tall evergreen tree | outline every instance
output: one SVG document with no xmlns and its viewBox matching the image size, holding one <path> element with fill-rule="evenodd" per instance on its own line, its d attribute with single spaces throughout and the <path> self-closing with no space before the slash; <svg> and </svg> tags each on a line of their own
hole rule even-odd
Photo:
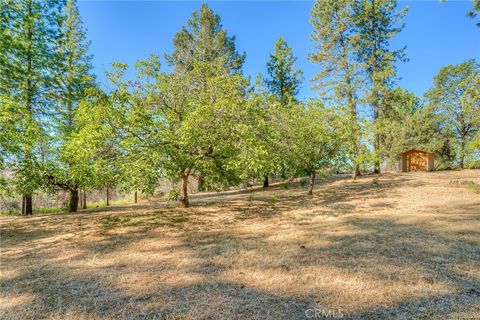
<svg viewBox="0 0 480 320">
<path fill-rule="evenodd" d="M 295 68 L 295 63 L 297 59 L 293 54 L 292 49 L 281 36 L 275 44 L 274 52 L 270 54 L 270 58 L 267 64 L 267 70 L 269 78 L 265 82 L 271 94 L 277 99 L 281 107 L 286 107 L 296 102 L 296 96 L 298 93 L 300 85 L 302 81 L 302 71 Z M 269 179 L 268 175 L 265 175 L 263 183 L 263 187 L 269 187 Z"/>
<path fill-rule="evenodd" d="M 77 212 L 79 196 L 79 188 L 81 184 L 81 176 L 73 174 L 76 163 L 71 160 L 75 159 L 68 153 L 70 149 L 65 146 L 71 138 L 72 133 L 78 129 L 75 122 L 75 113 L 81 100 L 85 97 L 87 90 L 95 85 L 91 71 L 92 67 L 91 62 L 92 56 L 88 54 L 89 43 L 86 38 L 86 34 L 75 0 L 68 0 L 62 11 L 62 15 L 59 21 L 60 36 L 55 45 L 56 68 L 54 74 L 55 88 L 52 99 L 56 101 L 56 110 L 53 121 L 56 140 L 52 142 L 51 154 L 54 155 L 47 168 L 46 178 L 49 184 L 70 192 L 69 212 Z"/>
<path fill-rule="evenodd" d="M 295 63 L 297 59 L 293 54 L 292 49 L 281 36 L 275 44 L 274 53 L 270 54 L 270 58 L 267 64 L 267 70 L 269 77 L 266 81 L 267 85 L 271 92 L 273 94 L 277 97 L 282 105 L 285 106 L 290 102 L 295 101 L 295 98 L 298 93 L 300 85 L 302 81 L 302 71 L 295 68 Z"/>
<path fill-rule="evenodd" d="M 350 138 L 348 150 L 352 164 L 354 180 L 360 172 L 359 165 L 361 130 L 358 119 L 358 107 L 360 103 L 358 91 L 364 83 L 362 79 L 363 66 L 356 61 L 357 56 L 358 34 L 353 9 L 353 0 L 322 0 L 316 2 L 312 10 L 311 22 L 314 28 L 311 38 L 315 45 L 316 51 L 309 57 L 312 62 L 319 64 L 321 71 L 313 78 L 316 82 L 314 88 L 320 90 L 320 95 L 332 101 L 337 105 L 341 106 L 342 110 L 346 115 L 346 121 L 344 125 L 348 128 Z"/>
<path fill-rule="evenodd" d="M 21 123 L 17 123 L 19 148 L 15 154 L 9 155 L 13 162 L 9 165 L 15 170 L 15 175 L 19 191 L 23 193 L 22 208 L 22 214 L 29 215 L 33 213 L 32 193 L 39 185 L 41 179 L 37 164 L 42 155 L 40 153 L 40 146 L 44 137 L 45 116 L 50 114 L 52 106 L 47 94 L 52 84 L 52 71 L 54 67 L 55 59 L 52 59 L 54 50 L 53 45 L 57 39 L 59 32 L 56 22 L 61 8 L 63 4 L 62 0 L 43 1 L 37 0 L 5 0 L 0 3 L 0 47 L 2 51 L 0 58 L 0 93 L 7 95 L 16 105 L 15 110 L 20 111 L 23 115 Z M 0 103 L 4 103 L 3 99 Z"/>
<path fill-rule="evenodd" d="M 187 26 L 183 26 L 181 30 L 175 34 L 173 41 L 174 49 L 171 55 L 165 55 L 165 57 L 171 67 L 174 67 L 175 71 L 179 73 L 184 73 L 191 70 L 195 61 L 202 62 L 211 62 L 221 59 L 223 65 L 229 72 L 236 73 L 240 73 L 245 59 L 245 53 L 240 54 L 236 51 L 235 44 L 235 36 L 227 36 L 227 31 L 222 29 L 221 18 L 206 4 L 202 4 L 198 11 L 193 12 L 192 16 L 187 22 Z"/>
<path fill-rule="evenodd" d="M 381 139 L 377 121 L 379 119 L 381 112 L 380 108 L 381 100 L 384 95 L 393 84 L 396 73 L 395 65 L 397 61 L 405 61 L 405 48 L 393 51 L 390 47 L 390 40 L 396 36 L 403 28 L 403 19 L 407 8 L 397 11 L 397 0 L 354 0 L 354 14 L 358 31 L 358 60 L 363 63 L 367 73 L 370 84 L 370 88 L 367 97 L 367 101 L 372 105 L 374 126 L 375 130 L 374 139 L 374 147 L 376 158 L 374 165 L 374 172 L 380 173 L 380 143 Z"/>
</svg>

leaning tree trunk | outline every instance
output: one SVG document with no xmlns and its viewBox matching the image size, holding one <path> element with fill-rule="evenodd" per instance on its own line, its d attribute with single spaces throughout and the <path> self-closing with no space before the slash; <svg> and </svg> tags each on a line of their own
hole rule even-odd
<svg viewBox="0 0 480 320">
<path fill-rule="evenodd" d="M 267 174 L 264 178 L 263 184 L 263 188 L 265 188 L 269 187 L 269 178 Z"/>
<path fill-rule="evenodd" d="M 185 209 L 189 207 L 188 190 L 188 180 L 190 172 L 190 168 L 189 170 L 188 168 L 184 170 L 182 174 L 182 196 L 180 200 L 180 201 Z"/>
<path fill-rule="evenodd" d="M 310 176 L 310 185 L 308 195 L 313 195 L 313 190 L 315 182 L 316 176 L 316 172 L 317 171 L 313 170 Z"/>
<path fill-rule="evenodd" d="M 79 198 L 79 193 L 78 188 L 76 188 L 70 190 L 70 197 L 69 208 L 69 212 L 72 213 L 77 212 L 78 208 Z"/>
</svg>

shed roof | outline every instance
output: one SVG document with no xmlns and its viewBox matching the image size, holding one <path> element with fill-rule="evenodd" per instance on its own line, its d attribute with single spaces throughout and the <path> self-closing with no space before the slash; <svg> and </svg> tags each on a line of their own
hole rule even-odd
<svg viewBox="0 0 480 320">
<path fill-rule="evenodd" d="M 435 154 L 433 153 L 428 151 L 416 149 L 415 148 L 411 148 L 413 149 L 410 149 L 401 153 L 401 155 L 408 154 L 406 153 L 419 152 L 429 154 Z"/>
</svg>

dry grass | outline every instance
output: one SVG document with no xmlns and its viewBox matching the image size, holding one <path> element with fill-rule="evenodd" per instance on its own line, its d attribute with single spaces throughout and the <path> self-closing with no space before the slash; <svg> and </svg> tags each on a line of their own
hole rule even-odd
<svg viewBox="0 0 480 320">
<path fill-rule="evenodd" d="M 193 208 L 180 209 L 158 202 L 88 211 L 73 215 L 28 217 L 1 218 L 1 262 L 0 319 L 302 319 L 315 314 L 311 309 L 346 318 L 384 319 L 391 318 L 478 319 L 480 314 L 480 196 L 466 187 L 454 188 L 449 182 L 453 180 L 480 182 L 480 171 L 426 173 L 380 176 L 377 183 L 373 183 L 374 176 L 366 176 L 354 182 L 340 177 L 321 183 L 310 198 L 298 183 L 261 190 L 198 194 L 193 197 Z"/>
</svg>

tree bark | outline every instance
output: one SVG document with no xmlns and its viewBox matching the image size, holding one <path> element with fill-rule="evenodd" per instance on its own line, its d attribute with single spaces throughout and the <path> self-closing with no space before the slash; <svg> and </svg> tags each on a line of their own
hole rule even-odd
<svg viewBox="0 0 480 320">
<path fill-rule="evenodd" d="M 379 114 L 379 100 L 378 93 L 375 89 L 374 96 L 373 106 L 374 110 L 374 117 L 375 133 L 374 150 L 375 154 L 374 167 L 374 173 L 380 173 L 380 161 L 379 157 L 380 147 L 380 135 L 378 132 L 378 127 L 377 129 Z"/>
<path fill-rule="evenodd" d="M 313 195 L 313 190 L 315 182 L 316 176 L 316 172 L 314 169 L 311 173 L 310 178 L 310 185 L 308 195 Z"/>
<path fill-rule="evenodd" d="M 134 203 L 136 204 L 138 201 L 138 196 L 137 191 L 135 191 L 134 196 Z"/>
<path fill-rule="evenodd" d="M 354 180 L 358 179 L 356 178 L 361 175 L 360 170 L 360 166 L 359 164 L 355 162 L 354 167 L 353 173 L 352 175 L 352 179 Z"/>
<path fill-rule="evenodd" d="M 465 145 L 466 145 L 462 136 L 462 140 L 460 144 L 460 149 L 461 147 L 460 154 L 459 165 L 460 169 L 464 169 L 465 150 Z"/>
<path fill-rule="evenodd" d="M 189 207 L 188 188 L 188 180 L 190 172 L 190 169 L 188 168 L 184 170 L 182 174 L 182 196 L 180 200 L 180 201 L 185 209 Z"/>
<path fill-rule="evenodd" d="M 33 215 L 32 194 L 24 194 L 22 198 L 22 215 Z"/>
<path fill-rule="evenodd" d="M 263 184 L 263 188 L 265 188 L 269 187 L 269 178 L 267 174 L 264 178 Z"/>
<path fill-rule="evenodd" d="M 380 71 L 377 68 L 377 62 L 378 58 L 377 53 L 377 48 L 378 44 L 376 39 L 373 42 L 372 55 L 373 53 L 373 61 L 371 77 L 373 82 L 373 112 L 375 129 L 374 146 L 375 157 L 374 164 L 374 173 L 380 173 L 380 161 L 379 157 L 380 145 L 380 135 L 377 127 L 378 123 L 379 113 L 380 96 L 378 85 L 378 81 L 376 78 L 376 73 Z M 375 0 L 372 0 L 372 17 L 375 18 L 376 16 L 376 7 Z M 371 21 L 372 25 L 372 34 L 376 35 L 378 31 L 377 28 L 377 24 L 373 24 L 376 21 Z"/>
<path fill-rule="evenodd" d="M 32 107 L 34 95 L 34 83 L 32 80 L 32 75 L 34 52 L 32 49 L 32 47 L 34 32 L 32 24 L 28 23 L 27 40 L 27 72 L 25 73 L 27 77 L 26 82 L 26 108 L 28 113 L 30 117 L 33 117 L 33 111 Z M 33 215 L 32 193 L 23 194 L 23 198 L 22 215 Z M 27 161 L 32 160 L 31 149 L 28 145 L 25 151 L 25 157 Z M 30 1 L 27 5 L 28 17 L 32 17 L 32 2 Z"/>
<path fill-rule="evenodd" d="M 205 191 L 205 182 L 203 174 L 200 173 L 197 178 L 197 189 L 199 192 L 204 191 Z"/>
<path fill-rule="evenodd" d="M 87 193 L 85 189 L 83 192 L 82 207 L 82 209 L 87 209 Z"/>
<path fill-rule="evenodd" d="M 106 191 L 106 206 L 109 206 L 110 204 L 109 199 L 110 201 L 110 196 L 109 187 L 107 184 Z"/>
<path fill-rule="evenodd" d="M 78 189 L 71 189 L 70 192 L 69 211 L 70 213 L 74 213 L 78 211 L 79 196 L 79 192 Z"/>
</svg>

